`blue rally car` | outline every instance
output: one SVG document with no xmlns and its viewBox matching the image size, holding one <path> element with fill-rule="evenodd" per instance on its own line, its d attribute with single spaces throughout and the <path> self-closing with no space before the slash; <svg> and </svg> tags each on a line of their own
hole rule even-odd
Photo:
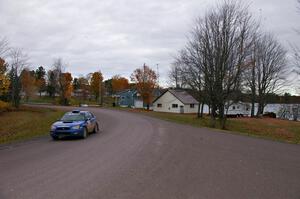
<svg viewBox="0 0 300 199">
<path fill-rule="evenodd" d="M 86 111 L 74 110 L 72 112 L 68 112 L 59 120 L 53 124 L 52 124 L 50 132 L 50 136 L 55 140 L 65 137 L 78 137 L 85 138 L 89 135 L 88 134 L 92 132 L 95 133 L 99 131 L 99 126 L 95 116 L 90 112 Z"/>
</svg>

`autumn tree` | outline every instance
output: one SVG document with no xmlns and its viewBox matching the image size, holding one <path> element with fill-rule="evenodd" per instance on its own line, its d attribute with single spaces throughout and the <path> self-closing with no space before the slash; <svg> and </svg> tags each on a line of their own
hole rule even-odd
<svg viewBox="0 0 300 199">
<path fill-rule="evenodd" d="M 62 75 L 60 81 L 63 88 L 64 89 L 60 89 L 64 92 L 61 93 L 62 97 L 61 95 L 62 102 L 64 105 L 68 105 L 69 103 L 70 97 L 71 99 L 72 90 L 73 86 L 72 88 L 72 78 L 73 80 L 71 73 L 65 72 L 67 73 L 62 73 Z"/>
<path fill-rule="evenodd" d="M 144 66 L 140 68 L 137 68 L 131 75 L 131 81 L 132 81 L 137 84 L 136 85 L 137 90 L 140 94 L 142 98 L 144 103 L 147 105 L 147 109 L 149 109 L 151 102 L 152 104 L 153 96 L 153 92 L 155 88 L 157 85 L 157 76 L 154 70 L 144 64 Z"/>
<path fill-rule="evenodd" d="M 36 90 L 35 79 L 34 74 L 26 68 L 21 72 L 21 79 L 22 91 L 24 92 L 26 101 L 28 101 L 29 98 L 33 96 Z"/>
<path fill-rule="evenodd" d="M 8 65 L 5 61 L 4 59 L 0 58 L 0 98 L 3 100 L 7 98 L 8 90 L 9 92 L 9 87 L 10 83 L 8 75 L 7 76 Z"/>
<path fill-rule="evenodd" d="M 104 87 L 102 83 L 103 79 L 103 75 L 102 75 L 101 71 L 96 72 L 92 73 L 91 77 L 91 81 L 90 83 L 91 87 L 91 91 L 94 95 L 96 100 L 99 100 L 99 104 L 101 104 L 102 106 L 103 100 Z"/>
<path fill-rule="evenodd" d="M 35 80 L 36 86 L 40 95 L 41 98 L 41 93 L 46 90 L 46 81 L 45 77 L 46 73 L 45 69 L 41 66 L 40 67 L 39 66 L 37 70 L 36 68 L 35 74 L 36 82 Z"/>
<path fill-rule="evenodd" d="M 124 90 L 129 88 L 129 83 L 128 79 L 125 78 L 120 76 L 121 75 L 116 75 L 112 77 L 112 89 L 114 93 L 116 93 Z"/>
</svg>

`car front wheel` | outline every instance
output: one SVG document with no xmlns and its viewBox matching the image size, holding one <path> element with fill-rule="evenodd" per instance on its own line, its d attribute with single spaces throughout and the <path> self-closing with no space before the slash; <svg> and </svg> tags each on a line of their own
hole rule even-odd
<svg viewBox="0 0 300 199">
<path fill-rule="evenodd" d="M 53 141 L 59 140 L 59 138 L 55 136 L 51 136 Z"/>
<path fill-rule="evenodd" d="M 94 128 L 93 133 L 95 133 L 99 132 L 99 128 L 98 123 L 96 123 Z"/>
</svg>

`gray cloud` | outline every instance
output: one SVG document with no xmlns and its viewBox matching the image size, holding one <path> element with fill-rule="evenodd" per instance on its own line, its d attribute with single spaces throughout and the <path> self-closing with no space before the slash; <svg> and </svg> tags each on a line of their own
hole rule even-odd
<svg viewBox="0 0 300 199">
<path fill-rule="evenodd" d="M 24 49 L 31 58 L 32 68 L 41 65 L 50 68 L 54 57 L 62 57 L 68 64 L 67 70 L 76 75 L 85 74 L 101 69 L 107 79 L 117 73 L 128 77 L 135 68 L 141 66 L 144 62 L 153 67 L 159 64 L 163 84 L 167 82 L 167 72 L 175 54 L 186 43 L 186 36 L 192 25 L 195 18 L 202 15 L 218 1 L 180 0 L 154 0 L 150 1 L 134 0 L 88 0 L 84 1 L 64 0 L 57 1 L 39 0 L 28 0 L 24 1 L 12 0 L 0 0 L 0 26 L 1 34 L 7 37 L 12 45 Z M 266 30 L 275 34 L 288 49 L 290 43 L 300 43 L 300 37 L 292 29 L 297 27 L 300 16 L 296 11 L 296 0 L 288 0 L 284 1 L 276 0 L 253 0 L 249 7 L 256 17 L 260 18 Z"/>
</svg>

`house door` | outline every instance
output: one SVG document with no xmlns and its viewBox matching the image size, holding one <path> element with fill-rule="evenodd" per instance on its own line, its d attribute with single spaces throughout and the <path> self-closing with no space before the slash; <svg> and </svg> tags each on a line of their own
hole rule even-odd
<svg viewBox="0 0 300 199">
<path fill-rule="evenodd" d="M 183 114 L 184 112 L 184 106 L 180 106 L 180 113 Z"/>
</svg>

